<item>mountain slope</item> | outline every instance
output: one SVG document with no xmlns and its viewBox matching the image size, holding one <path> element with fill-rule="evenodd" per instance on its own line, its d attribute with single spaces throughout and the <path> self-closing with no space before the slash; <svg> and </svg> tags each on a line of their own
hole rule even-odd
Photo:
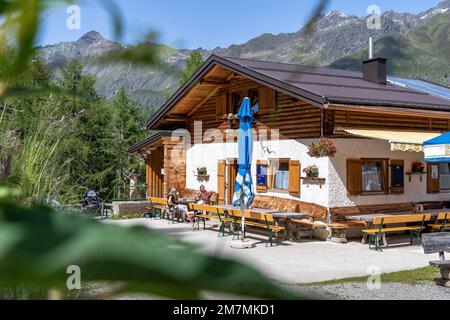
<svg viewBox="0 0 450 320">
<path fill-rule="evenodd" d="M 163 61 L 169 66 L 169 70 L 165 67 L 154 67 L 150 68 L 136 67 L 128 63 L 108 64 L 99 64 L 98 58 L 113 50 L 121 50 L 128 47 L 118 43 L 104 39 L 101 34 L 95 31 L 91 31 L 76 41 L 72 42 L 61 43 L 54 45 L 38 48 L 38 50 L 58 76 L 60 70 L 70 59 L 78 59 L 82 62 L 86 73 L 95 75 L 97 80 L 97 91 L 102 95 L 108 99 L 112 98 L 123 85 L 128 93 L 130 93 L 137 102 L 147 107 L 157 107 L 163 102 L 164 96 L 168 91 L 172 91 L 177 87 L 179 79 L 178 71 L 183 69 L 185 59 L 187 58 L 189 51 L 182 50 L 178 51 L 166 46 L 158 45 L 157 49 Z"/>
<path fill-rule="evenodd" d="M 213 53 L 227 56 L 313 65 L 330 65 L 337 68 L 361 70 L 361 61 L 367 58 L 367 46 L 369 35 L 375 39 L 375 54 L 389 58 L 390 72 L 398 75 L 411 76 L 419 76 L 438 81 L 445 81 L 449 73 L 449 29 L 450 0 L 440 2 L 436 7 L 416 15 L 408 13 L 385 12 L 382 16 L 382 29 L 374 31 L 367 30 L 366 17 L 349 16 L 341 12 L 333 11 L 321 16 L 313 33 L 307 38 L 303 29 L 293 33 L 274 34 L 264 34 L 240 45 L 232 45 L 227 48 L 217 48 L 211 51 L 200 49 L 205 59 Z M 122 85 L 142 106 L 156 108 L 162 104 L 165 96 L 178 88 L 179 74 L 192 50 L 176 50 L 164 45 L 158 46 L 162 59 L 170 68 L 139 68 L 126 64 L 102 65 L 97 63 L 98 57 L 112 50 L 122 50 L 128 47 L 105 39 L 97 32 L 91 31 L 75 42 L 67 42 L 39 48 L 39 50 L 58 76 L 61 67 L 70 59 L 79 59 L 85 67 L 86 73 L 95 75 L 97 79 L 97 91 L 108 99 L 114 96 Z"/>
<path fill-rule="evenodd" d="M 388 72 L 399 76 L 412 77 L 417 77 L 449 84 L 450 66 L 450 32 L 450 12 L 444 12 L 432 16 L 427 23 L 416 27 L 406 34 L 397 34 L 383 37 L 374 43 L 374 55 L 388 58 Z M 336 61 L 330 64 L 331 67 L 342 69 L 361 70 L 362 66 L 361 61 L 367 58 L 367 49 Z"/>
<path fill-rule="evenodd" d="M 386 35 L 394 34 L 407 31 L 408 27 L 393 20 L 387 16 L 382 16 L 382 24 L 383 28 L 372 33 L 368 29 L 366 25 L 366 19 L 353 16 L 348 16 L 343 13 L 333 11 L 323 16 L 318 22 L 316 30 L 312 33 L 311 37 L 307 39 L 304 28 L 295 33 L 277 35 L 277 36 L 266 34 L 251 40 L 243 45 L 237 46 L 232 46 L 226 49 L 218 49 L 213 52 L 223 55 L 246 58 L 251 58 L 281 62 L 314 65 L 326 65 L 335 61 L 338 59 L 358 51 L 367 46 L 367 40 L 371 34 L 376 40 Z"/>
</svg>

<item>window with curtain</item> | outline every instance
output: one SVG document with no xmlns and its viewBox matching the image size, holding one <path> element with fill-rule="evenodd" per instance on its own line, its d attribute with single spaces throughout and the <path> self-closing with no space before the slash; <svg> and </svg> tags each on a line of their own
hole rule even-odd
<svg viewBox="0 0 450 320">
<path fill-rule="evenodd" d="M 387 172 L 384 172 L 385 168 L 384 164 L 384 160 L 362 160 L 362 193 L 370 193 L 385 192 L 385 183 L 384 178 Z"/>
<path fill-rule="evenodd" d="M 270 180 L 270 189 L 274 190 L 287 191 L 289 190 L 289 160 L 280 160 L 278 161 L 271 161 L 269 170 Z"/>
</svg>

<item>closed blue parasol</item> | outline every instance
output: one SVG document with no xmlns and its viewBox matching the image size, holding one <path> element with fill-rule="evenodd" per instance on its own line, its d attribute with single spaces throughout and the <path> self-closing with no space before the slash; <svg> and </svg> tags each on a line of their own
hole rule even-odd
<svg viewBox="0 0 450 320">
<path fill-rule="evenodd" d="M 253 148 L 253 132 L 252 127 L 253 117 L 251 109 L 250 99 L 246 97 L 243 101 L 238 114 L 240 121 L 240 126 L 238 136 L 238 174 L 236 178 L 235 189 L 233 200 L 233 205 L 241 207 L 242 213 L 242 240 L 244 240 L 245 221 L 244 210 L 252 204 L 254 198 L 253 187 L 251 172 L 251 167 Z"/>
</svg>

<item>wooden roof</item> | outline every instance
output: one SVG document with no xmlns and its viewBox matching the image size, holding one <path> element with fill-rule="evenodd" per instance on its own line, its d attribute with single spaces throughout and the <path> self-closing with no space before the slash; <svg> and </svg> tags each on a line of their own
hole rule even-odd
<svg viewBox="0 0 450 320">
<path fill-rule="evenodd" d="M 450 100 L 436 97 L 425 93 L 391 84 L 378 84 L 363 80 L 362 73 L 358 72 L 319 67 L 315 67 L 226 57 L 212 55 L 203 65 L 147 122 L 147 129 L 152 129 L 161 123 L 165 123 L 187 121 L 192 114 L 232 80 L 239 78 L 246 78 L 321 108 L 330 104 L 367 106 L 394 107 L 401 110 L 411 109 L 444 112 L 450 112 Z"/>
</svg>

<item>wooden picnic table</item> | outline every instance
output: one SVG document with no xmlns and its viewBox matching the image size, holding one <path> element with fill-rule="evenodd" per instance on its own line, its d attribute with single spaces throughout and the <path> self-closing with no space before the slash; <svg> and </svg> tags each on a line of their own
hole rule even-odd
<svg viewBox="0 0 450 320">
<path fill-rule="evenodd" d="M 295 225 L 291 223 L 291 219 L 306 219 L 311 217 L 307 214 L 298 213 L 294 212 L 281 212 L 278 210 L 263 209 L 257 208 L 250 209 L 250 211 L 258 213 L 271 214 L 275 221 L 275 225 L 284 227 L 284 237 L 293 240 L 293 233 Z M 213 207 L 221 208 L 225 210 L 241 210 L 240 207 L 235 206 L 231 205 L 219 205 Z"/>
<path fill-rule="evenodd" d="M 303 230 L 299 230 L 298 226 L 292 223 L 292 219 L 310 219 L 310 214 L 305 214 L 293 212 L 274 212 L 272 214 L 275 220 L 276 225 L 284 227 L 284 237 L 289 239 L 290 241 L 294 241 L 294 233 L 299 234 L 299 232 L 306 232 Z M 312 230 L 309 230 L 308 236 L 312 236 Z M 300 235 L 296 238 L 300 239 Z"/>
<path fill-rule="evenodd" d="M 358 215 L 351 215 L 344 217 L 348 220 L 357 221 L 362 221 L 367 224 L 369 228 L 372 228 L 374 219 L 378 217 L 387 217 L 399 215 L 409 215 L 416 214 L 416 212 L 410 211 L 405 211 L 401 212 L 382 212 L 370 214 Z M 430 210 L 425 210 L 421 213 L 429 214 L 433 217 L 438 217 L 439 213 L 448 211 L 448 209 L 432 209 Z M 365 235 L 362 240 L 362 244 L 365 244 L 367 240 Z M 383 237 L 383 241 L 385 244 L 387 243 L 385 234 Z"/>
<path fill-rule="evenodd" d="M 272 214 L 274 218 L 279 219 L 309 219 L 310 217 L 310 215 L 309 214 L 305 214 L 293 212 L 273 212 Z"/>
</svg>

